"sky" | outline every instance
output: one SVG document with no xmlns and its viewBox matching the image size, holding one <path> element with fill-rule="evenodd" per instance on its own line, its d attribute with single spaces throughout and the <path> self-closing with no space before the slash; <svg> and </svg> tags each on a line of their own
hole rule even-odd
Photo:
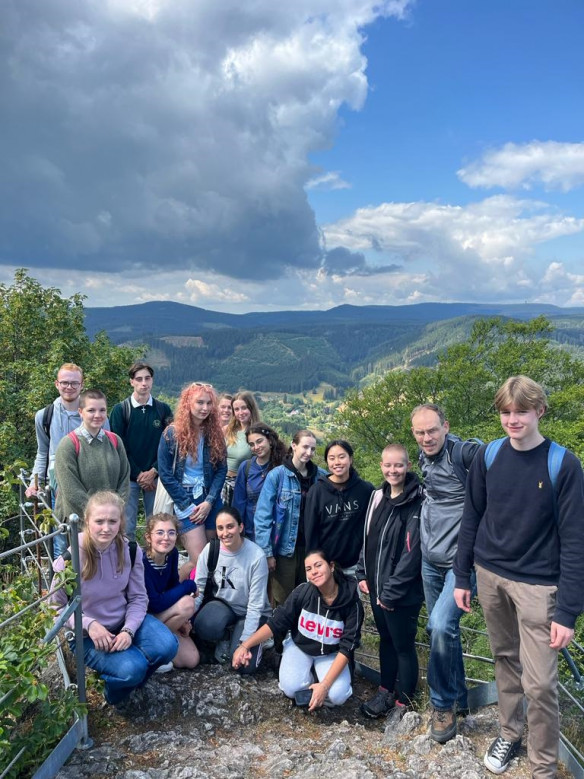
<svg viewBox="0 0 584 779">
<path fill-rule="evenodd" d="M 304 0 L 282 3 L 266 0 L 4 0 L 0 33 L 0 84 L 3 111 L 0 126 L 0 283 L 10 284 L 16 268 L 25 267 L 45 285 L 58 287 L 64 295 L 85 294 L 88 307 L 171 300 L 232 313 L 289 309 L 327 309 L 337 305 L 400 305 L 431 301 L 532 302 L 584 306 L 584 60 L 581 56 L 584 4 L 578 0 Z"/>
</svg>

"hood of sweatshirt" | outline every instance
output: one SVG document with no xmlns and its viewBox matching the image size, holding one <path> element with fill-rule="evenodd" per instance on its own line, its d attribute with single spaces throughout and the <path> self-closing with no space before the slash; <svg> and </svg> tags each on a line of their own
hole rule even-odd
<svg viewBox="0 0 584 779">
<path fill-rule="evenodd" d="M 311 461 L 307 461 L 307 477 L 303 477 L 301 473 L 297 470 L 293 463 L 291 454 L 287 454 L 284 459 L 283 465 L 296 475 L 299 480 L 306 478 L 310 479 L 310 481 L 314 481 L 317 473 L 318 469 L 315 463 Z"/>
<path fill-rule="evenodd" d="M 423 487 L 416 473 L 407 471 L 403 492 L 394 498 L 391 497 L 391 487 L 387 482 L 382 486 L 383 494 L 383 499 L 388 501 L 390 505 L 395 506 L 405 505 L 423 494 Z"/>
</svg>

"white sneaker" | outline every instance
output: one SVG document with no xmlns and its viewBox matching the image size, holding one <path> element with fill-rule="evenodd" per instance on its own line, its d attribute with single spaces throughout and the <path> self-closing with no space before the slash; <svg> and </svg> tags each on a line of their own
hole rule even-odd
<svg viewBox="0 0 584 779">
<path fill-rule="evenodd" d="M 264 641 L 262 645 L 264 650 L 274 649 L 274 639 L 275 638 L 271 637 Z"/>
<path fill-rule="evenodd" d="M 168 663 L 160 665 L 155 671 L 156 674 L 162 674 L 170 672 L 174 669 L 174 666 L 172 661 L 168 662 Z"/>
</svg>

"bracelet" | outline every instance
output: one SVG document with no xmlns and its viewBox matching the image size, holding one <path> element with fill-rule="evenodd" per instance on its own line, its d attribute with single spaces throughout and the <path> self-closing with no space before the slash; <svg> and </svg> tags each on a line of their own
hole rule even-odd
<svg viewBox="0 0 584 779">
<path fill-rule="evenodd" d="M 129 635 L 132 640 L 134 639 L 134 633 L 131 629 L 127 627 L 123 627 L 120 632 L 125 632 Z"/>
</svg>

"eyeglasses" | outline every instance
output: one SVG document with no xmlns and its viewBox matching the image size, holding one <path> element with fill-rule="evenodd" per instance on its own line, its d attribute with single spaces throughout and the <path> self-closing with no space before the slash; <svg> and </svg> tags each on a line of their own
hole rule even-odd
<svg viewBox="0 0 584 779">
<path fill-rule="evenodd" d="M 58 381 L 59 386 L 63 388 L 65 388 L 69 387 L 73 389 L 77 389 L 81 386 L 81 382 L 77 381 Z"/>
<path fill-rule="evenodd" d="M 170 539 L 176 538 L 177 534 L 177 530 L 170 530 L 166 531 L 162 530 L 157 530 L 154 532 L 154 536 L 161 539 L 165 537 L 167 537 Z"/>
<path fill-rule="evenodd" d="M 195 386 L 208 388 L 213 389 L 213 385 L 208 383 L 197 382 L 193 382 L 191 386 Z"/>
</svg>

